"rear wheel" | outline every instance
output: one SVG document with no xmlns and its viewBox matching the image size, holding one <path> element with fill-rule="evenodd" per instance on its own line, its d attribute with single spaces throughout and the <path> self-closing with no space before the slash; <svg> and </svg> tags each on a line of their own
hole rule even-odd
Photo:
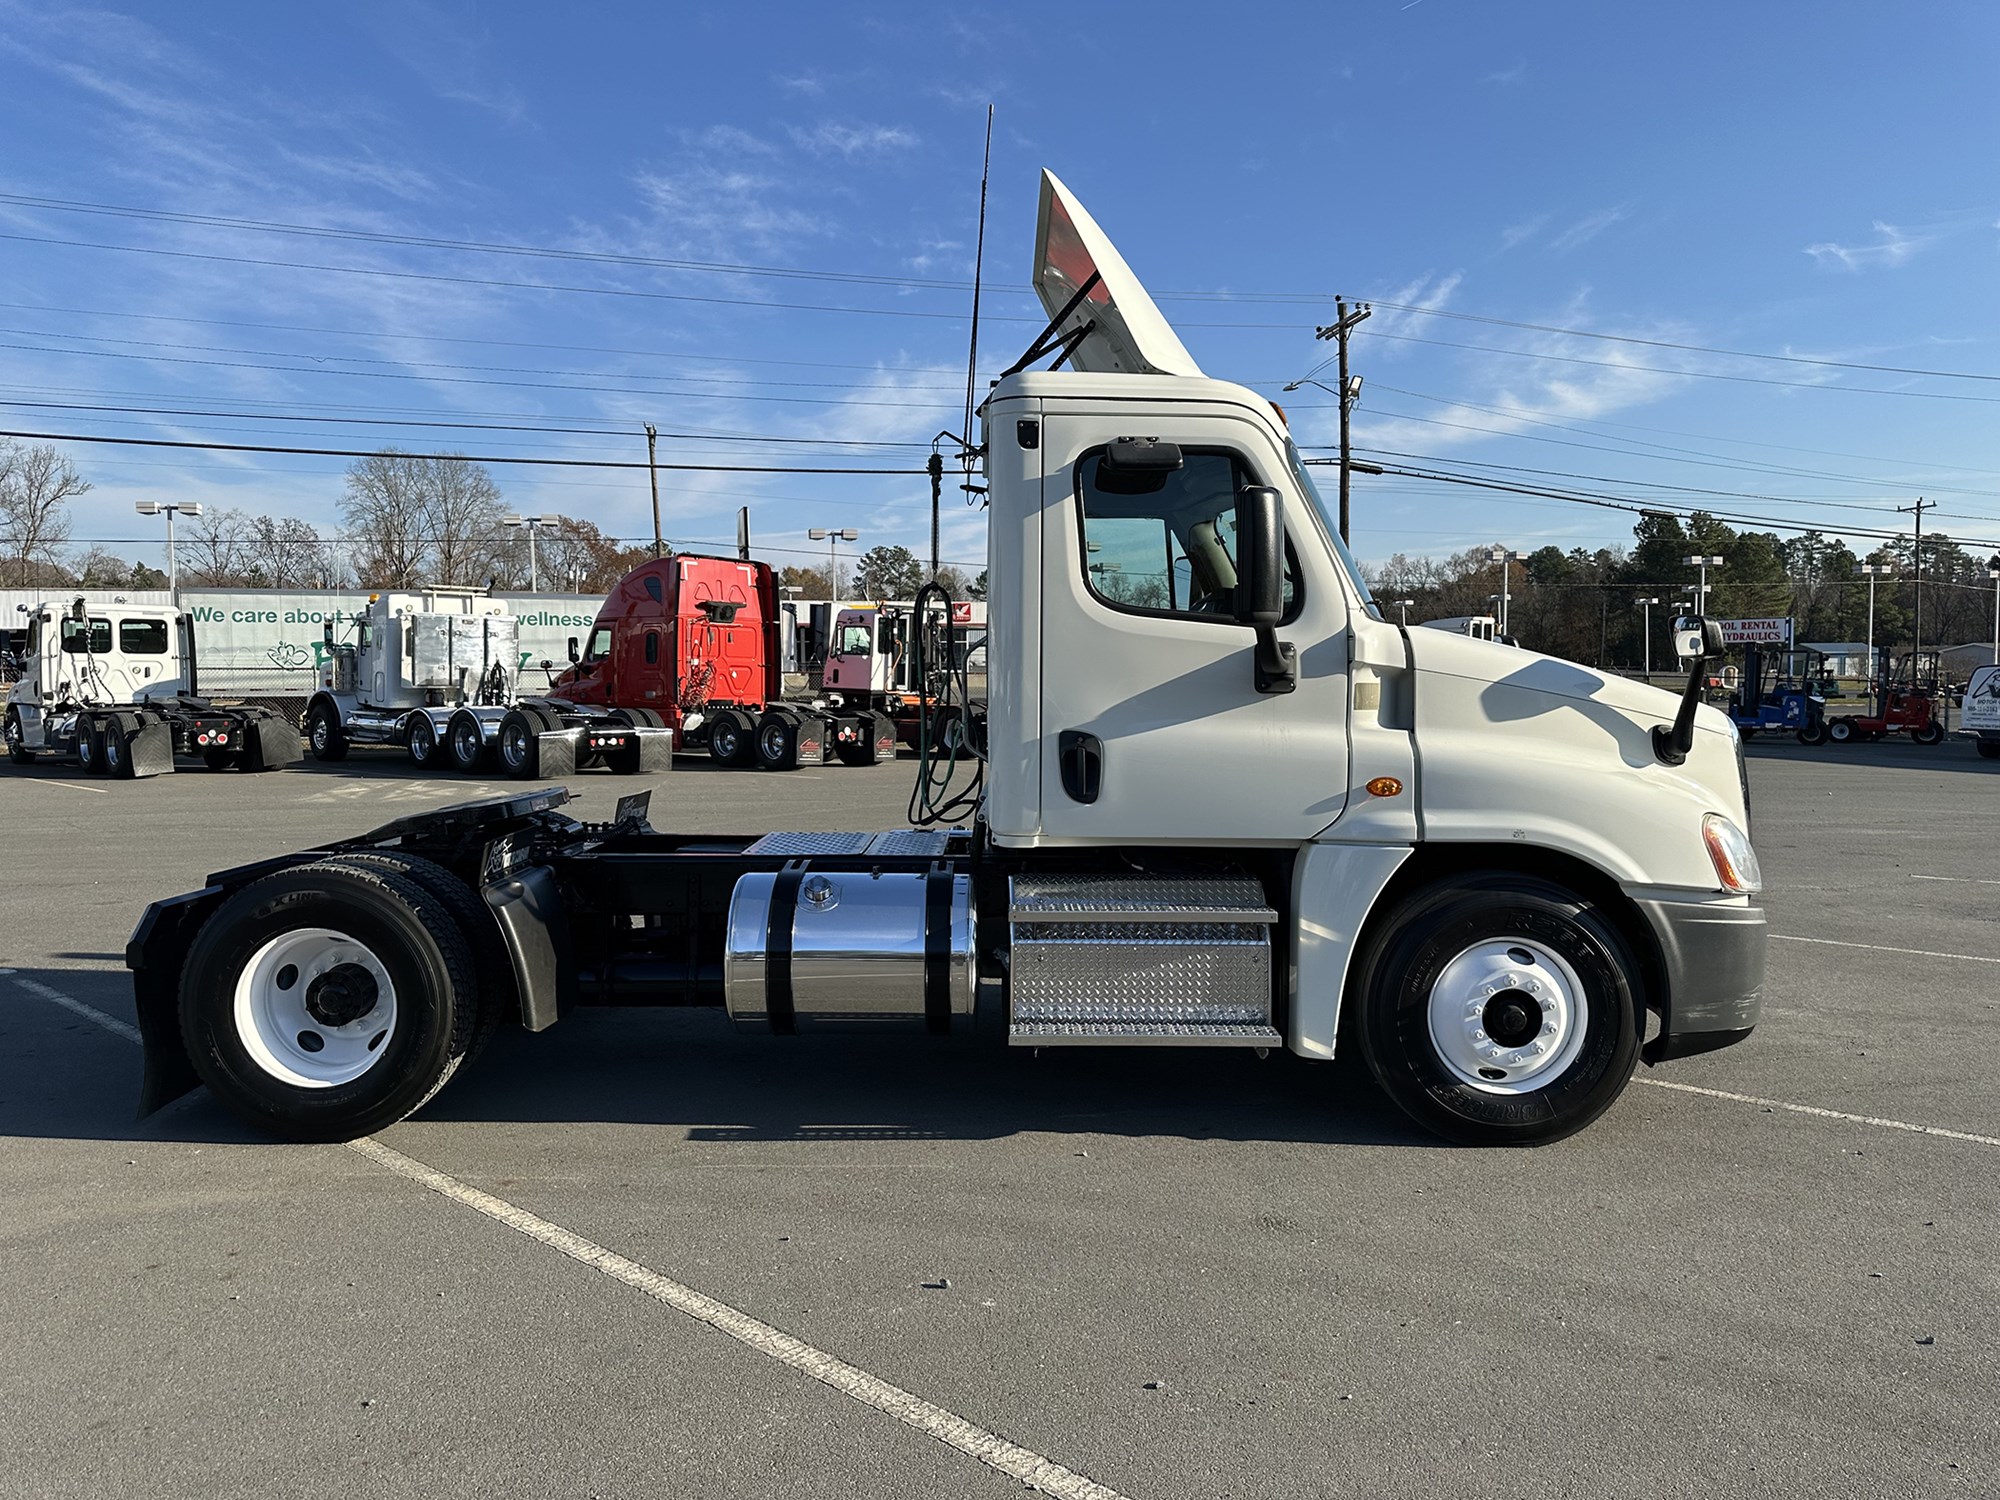
<svg viewBox="0 0 2000 1500">
<path fill-rule="evenodd" d="M 1358 971 L 1359 1030 L 1363 1055 L 1387 1094 L 1417 1122 L 1447 1139 L 1474 1145 L 1538 1145 L 1571 1135 L 1603 1113 L 1625 1088 L 1638 1057 L 1641 987 L 1636 964 L 1615 928 L 1586 900 L 1553 882 L 1497 872 L 1445 881 L 1413 894 L 1369 942 Z"/>
<path fill-rule="evenodd" d="M 103 721 L 98 741 L 101 768 L 104 774 L 119 779 L 130 779 L 133 774 L 129 737 L 139 727 L 133 716 L 114 714 Z"/>
<path fill-rule="evenodd" d="M 1975 742 L 1978 755 L 1983 758 L 1992 759 L 2000 759 L 2000 740 L 1981 738 Z"/>
<path fill-rule="evenodd" d="M 315 759 L 322 762 L 337 762 L 345 759 L 348 752 L 348 743 L 340 728 L 335 711 L 326 703 L 317 703 L 309 709 L 306 722 L 306 737 L 308 746 Z"/>
<path fill-rule="evenodd" d="M 544 727 L 541 715 L 533 709 L 517 709 L 509 711 L 500 724 L 496 738 L 496 752 L 502 772 L 513 779 L 531 779 L 539 773 L 539 735 Z"/>
<path fill-rule="evenodd" d="M 88 774 L 101 774 L 103 770 L 102 744 L 99 723 L 96 719 L 85 718 L 78 721 L 75 733 L 76 756 L 80 768 Z"/>
<path fill-rule="evenodd" d="M 430 768 L 436 765 L 438 758 L 438 739 L 435 725 L 427 713 L 411 715 L 406 728 L 406 746 L 411 763 L 420 768 Z"/>
<path fill-rule="evenodd" d="M 725 767 L 737 768 L 749 764 L 755 753 L 751 724 L 745 716 L 733 710 L 725 709 L 718 712 L 710 722 L 708 743 L 711 757 Z"/>
<path fill-rule="evenodd" d="M 1851 722 L 1845 718 L 1833 719 L 1828 725 L 1826 732 L 1827 738 L 1835 744 L 1847 744 L 1855 738 L 1855 731 Z"/>
<path fill-rule="evenodd" d="M 485 745 L 483 728 L 476 716 L 466 711 L 461 711 L 451 718 L 446 727 L 446 750 L 449 763 L 452 769 L 462 774 L 472 774 L 478 772 L 485 753 Z"/>
<path fill-rule="evenodd" d="M 1942 722 L 1932 719 L 1912 732 L 1912 738 L 1917 744 L 1931 746 L 1941 743 L 1945 736 L 1945 732 Z"/>
<path fill-rule="evenodd" d="M 786 714 L 768 713 L 758 722 L 755 738 L 755 756 L 760 768 L 773 771 L 789 771 L 797 767 L 799 726 L 796 720 Z"/>
<path fill-rule="evenodd" d="M 183 973 L 179 1004 L 183 1038 L 198 1073 L 231 1108 L 265 1129 L 297 1140 L 349 1140 L 405 1117 L 431 1097 L 469 1053 L 478 1020 L 477 969 L 467 940 L 445 899 L 403 873 L 335 860 L 299 866 L 254 882 L 224 903 L 196 934 Z"/>
</svg>

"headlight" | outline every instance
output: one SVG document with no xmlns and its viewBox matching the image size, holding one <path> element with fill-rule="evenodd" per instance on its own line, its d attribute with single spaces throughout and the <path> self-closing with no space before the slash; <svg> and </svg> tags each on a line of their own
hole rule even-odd
<svg viewBox="0 0 2000 1500">
<path fill-rule="evenodd" d="M 1757 857 L 1747 835 L 1730 820 L 1721 814 L 1709 813 L 1703 819 L 1703 838 L 1720 884 L 1724 890 L 1741 894 L 1754 894 L 1762 889 L 1761 871 Z"/>
</svg>

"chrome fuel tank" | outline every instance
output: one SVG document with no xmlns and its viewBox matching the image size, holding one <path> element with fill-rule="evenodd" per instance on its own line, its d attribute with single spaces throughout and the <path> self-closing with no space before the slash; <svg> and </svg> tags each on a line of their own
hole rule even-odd
<svg viewBox="0 0 2000 1500">
<path fill-rule="evenodd" d="M 942 1033 L 973 1013 L 976 989 L 975 928 L 970 879 L 941 864 L 925 872 L 802 867 L 745 874 L 732 892 L 724 967 L 725 1002 L 730 1019 L 783 1031 L 817 1029 L 847 1023 L 898 1021 Z"/>
</svg>

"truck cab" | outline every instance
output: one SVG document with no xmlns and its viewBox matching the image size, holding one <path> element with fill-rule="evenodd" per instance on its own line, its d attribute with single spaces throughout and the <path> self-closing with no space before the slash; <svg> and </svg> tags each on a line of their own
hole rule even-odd
<svg viewBox="0 0 2000 1500">
<path fill-rule="evenodd" d="M 142 1024 L 249 1116 L 312 1139 L 367 1131 L 416 1107 L 457 1065 L 449 1051 L 362 1053 L 380 1019 L 353 1019 L 337 1058 L 292 1046 L 294 1027 L 318 1037 L 295 994 L 268 986 L 244 933 L 353 965 L 350 930 L 381 897 L 341 861 L 377 845 L 428 862 L 423 879 L 476 888 L 465 946 L 509 954 L 509 973 L 479 986 L 539 1030 L 579 1003 L 718 1005 L 743 1028 L 786 1034 L 869 1026 L 1003 1039 L 1014 1047 L 1196 1046 L 1280 1050 L 1321 1062 L 1351 1049 L 1413 1120 L 1458 1143 L 1532 1145 L 1573 1134 L 1611 1107 L 1636 1068 L 1741 1042 L 1759 1020 L 1766 942 L 1740 740 L 1728 717 L 1699 698 L 1723 639 L 1718 622 L 1690 621 L 1676 643 L 1694 669 L 1679 696 L 1530 650 L 1385 619 L 1275 405 L 1198 367 L 1107 238 L 1058 180 L 1043 174 L 1034 279 L 1051 321 L 980 406 L 989 511 L 986 743 L 963 782 L 921 756 L 908 830 L 697 837 L 652 829 L 635 803 L 608 825 L 580 825 L 556 811 L 564 792 L 471 805 L 398 821 L 274 875 L 264 864 L 152 909 L 131 948 Z M 466 1004 L 425 947 L 370 953 L 434 1036 Z M 276 1087 L 257 1049 L 283 1052 L 290 1075 L 337 1080 L 334 1093 Z M 175 1012 L 166 979 L 201 998 Z"/>
</svg>

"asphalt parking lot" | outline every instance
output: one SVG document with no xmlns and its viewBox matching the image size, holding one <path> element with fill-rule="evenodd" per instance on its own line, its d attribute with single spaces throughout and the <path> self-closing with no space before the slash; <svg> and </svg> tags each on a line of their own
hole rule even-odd
<svg viewBox="0 0 2000 1500">
<path fill-rule="evenodd" d="M 1126 1496 L 1907 1496 L 2000 1493 L 2000 1106 L 1991 1045 L 2000 974 L 2000 769 L 1963 743 L 1806 748 L 1765 740 L 1750 748 L 1755 825 L 1775 939 L 1764 1023 L 1747 1045 L 1652 1071 L 1581 1137 L 1532 1152 L 1446 1148 L 1404 1124 L 1356 1066 L 1173 1051 L 1025 1053 L 921 1041 L 737 1038 L 708 1015 L 586 1011 L 539 1037 L 510 1032 L 418 1116 L 377 1138 L 397 1156 L 254 1139 L 203 1093 L 135 1123 L 139 1068 L 121 947 L 143 904 L 232 865 L 482 791 L 457 779 L 412 780 L 390 761 L 113 784 L 50 768 L 0 775 L 9 905 L 0 950 L 0 1495 L 999 1496 L 1023 1491 Z M 653 781 L 655 825 L 708 831 L 899 826 L 912 765 L 761 776 L 690 765 Z M 581 816 L 602 817 L 634 780 L 585 774 Z M 962 1450 L 1008 1439 L 999 1469 Z"/>
</svg>

